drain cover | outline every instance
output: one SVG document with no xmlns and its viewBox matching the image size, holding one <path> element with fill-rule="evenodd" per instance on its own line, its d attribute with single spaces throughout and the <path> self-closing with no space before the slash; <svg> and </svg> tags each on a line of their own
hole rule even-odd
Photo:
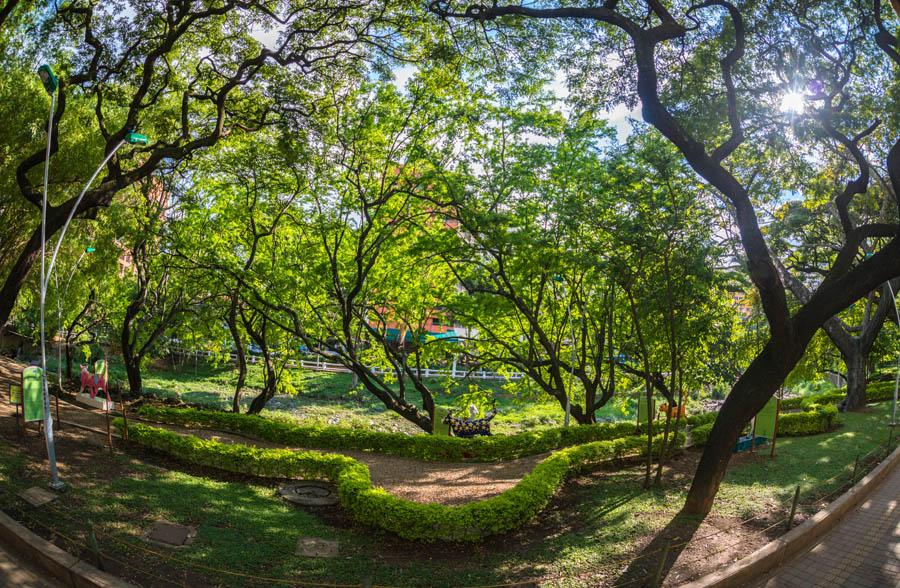
<svg viewBox="0 0 900 588">
<path fill-rule="evenodd" d="M 335 487 L 325 482 L 315 481 L 299 481 L 286 485 L 279 490 L 279 494 L 287 500 L 293 503 L 308 506 L 327 506 L 339 504 L 339 498 Z"/>
</svg>

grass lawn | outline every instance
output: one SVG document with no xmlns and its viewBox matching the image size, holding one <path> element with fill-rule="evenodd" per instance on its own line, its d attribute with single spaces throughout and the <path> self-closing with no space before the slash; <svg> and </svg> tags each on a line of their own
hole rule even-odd
<svg viewBox="0 0 900 588">
<path fill-rule="evenodd" d="M 73 484 L 65 500 L 55 503 L 64 513 L 43 510 L 37 516 L 75 536 L 84 531 L 84 520 L 93 519 L 107 553 L 140 553 L 103 537 L 111 535 L 149 548 L 139 537 L 157 517 L 198 526 L 198 537 L 192 546 L 170 553 L 190 565 L 200 565 L 260 576 L 358 584 L 369 576 L 376 584 L 399 586 L 456 586 L 504 582 L 542 574 L 570 574 L 607 567 L 613 580 L 623 566 L 609 563 L 633 554 L 670 520 L 682 503 L 697 454 L 689 450 L 679 460 L 662 489 L 642 491 L 639 466 L 585 474 L 570 481 L 547 510 L 522 530 L 474 545 L 437 544 L 423 547 L 353 523 L 337 509 L 314 512 L 293 507 L 278 499 L 275 486 L 200 472 L 186 473 L 149 465 L 128 454 L 95 452 L 73 464 L 71 448 L 60 449 L 61 460 L 71 463 L 65 476 Z M 789 507 L 795 485 L 800 484 L 806 513 L 815 508 L 808 503 L 845 485 L 857 454 L 864 454 L 886 441 L 889 405 L 873 405 L 871 412 L 842 415 L 840 428 L 828 434 L 779 440 L 777 458 L 769 461 L 768 452 L 737 456 L 722 485 L 712 518 L 727 523 L 761 513 L 776 521 Z M 7 491 L 36 483 L 34 465 L 8 444 L 0 444 L 0 481 Z M 341 553 L 336 559 L 308 559 L 294 555 L 297 539 L 303 535 L 339 541 Z M 226 586 L 274 585 L 205 571 L 203 581 Z M 595 576 L 580 581 L 562 580 L 546 584 L 556 586 L 597 586 L 601 581 Z M 159 562 L 147 554 L 146 565 L 152 569 Z M 164 564 L 179 569 L 182 563 Z"/>
<path fill-rule="evenodd" d="M 351 389 L 351 375 L 347 373 L 334 373 L 305 370 L 286 371 L 298 393 L 292 396 L 278 395 L 270 404 L 270 411 L 284 413 L 310 424 L 328 424 L 391 431 L 421 432 L 416 426 L 389 410 L 376 398 L 361 388 Z M 187 360 L 183 365 L 172 366 L 159 363 L 147 367 L 142 371 L 144 391 L 161 398 L 173 398 L 223 409 L 230 409 L 236 381 L 236 373 L 232 366 L 215 366 L 202 361 Z M 556 401 L 520 401 L 504 391 L 502 380 L 472 380 L 471 385 L 494 394 L 500 414 L 494 419 L 494 430 L 499 433 L 512 433 L 524 430 L 561 426 L 564 419 L 563 410 Z M 460 409 L 460 396 L 469 391 L 467 382 L 453 381 L 449 394 L 444 392 L 449 382 L 437 378 L 426 381 L 435 394 L 438 407 Z M 251 364 L 242 403 L 247 408 L 262 383 L 262 368 Z M 618 405 L 613 402 L 597 411 L 598 420 L 615 420 L 634 417 L 631 406 Z M 110 359 L 110 380 L 127 383 L 125 371 L 117 357 Z M 48 358 L 48 371 L 55 374 L 56 355 Z"/>
</svg>

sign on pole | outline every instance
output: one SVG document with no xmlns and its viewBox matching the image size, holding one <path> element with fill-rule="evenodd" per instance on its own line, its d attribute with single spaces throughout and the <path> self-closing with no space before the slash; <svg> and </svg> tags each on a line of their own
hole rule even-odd
<svg viewBox="0 0 900 588">
<path fill-rule="evenodd" d="M 10 404 L 15 405 L 21 405 L 23 401 L 22 394 L 22 386 L 18 384 L 11 383 L 9 386 Z"/>
<path fill-rule="evenodd" d="M 40 367 L 35 366 L 31 366 L 23 369 L 22 380 L 22 386 L 24 406 L 24 422 L 41 421 L 44 417 L 44 408 L 42 384 L 42 371 Z"/>
<path fill-rule="evenodd" d="M 769 440 L 773 439 L 775 435 L 777 414 L 778 410 L 778 398 L 772 397 L 758 413 L 755 420 L 755 435 L 764 437 Z"/>
<path fill-rule="evenodd" d="M 433 434 L 437 436 L 450 436 L 450 427 L 449 423 L 444 423 L 443 420 L 448 415 L 448 410 L 443 408 L 438 408 L 436 407 L 434 411 Z"/>
<path fill-rule="evenodd" d="M 655 412 L 654 414 L 655 403 L 653 398 L 651 397 L 650 407 L 648 412 L 647 403 L 647 395 L 642 393 L 638 397 L 637 418 L 637 422 L 639 427 L 646 424 L 649 414 L 649 419 L 653 419 Z"/>
</svg>

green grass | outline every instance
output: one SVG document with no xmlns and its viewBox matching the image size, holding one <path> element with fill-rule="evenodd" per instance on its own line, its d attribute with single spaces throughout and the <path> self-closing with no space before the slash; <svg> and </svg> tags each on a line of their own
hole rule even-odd
<svg viewBox="0 0 900 588">
<path fill-rule="evenodd" d="M 288 415 L 307 424 L 325 424 L 390 431 L 421 432 L 416 426 L 389 410 L 375 397 L 361 388 L 351 389 L 351 375 L 347 373 L 333 373 L 304 370 L 290 370 L 291 383 L 299 392 L 293 396 L 278 395 L 272 404 L 280 407 L 270 411 Z M 176 398 L 186 402 L 230 410 L 237 372 L 230 366 L 215 366 L 202 361 L 187 360 L 184 364 L 173 365 L 157 363 L 142 370 L 144 391 L 160 398 Z M 472 385 L 493 395 L 500 411 L 494 422 L 494 432 L 510 433 L 564 425 L 564 412 L 557 401 L 520 400 L 503 390 L 503 381 L 475 380 Z M 445 393 L 446 381 L 435 378 L 426 382 L 435 393 L 437 406 L 459 410 L 466 404 L 460 397 L 470 391 L 465 381 L 455 381 L 450 387 L 450 394 Z M 246 408 L 262 385 L 262 369 L 257 365 L 250 365 L 241 404 Z M 628 406 L 623 407 L 613 402 L 597 411 L 597 420 L 618 420 L 632 417 L 634 411 Z M 110 380 L 124 383 L 128 381 L 120 361 L 115 357 L 110 359 Z M 48 358 L 48 370 L 55 374 L 55 356 Z"/>
<path fill-rule="evenodd" d="M 198 526 L 198 538 L 191 547 L 173 553 L 187 562 L 263 576 L 355 583 L 370 575 L 376 584 L 400 586 L 444 586 L 499 582 L 546 573 L 574 573 L 608 565 L 611 560 L 629 556 L 638 541 L 664 527 L 683 502 L 688 481 L 652 491 L 641 490 L 640 466 L 576 477 L 566 488 L 564 508 L 550 508 L 525 530 L 465 549 L 466 556 L 454 545 L 423 548 L 374 530 L 356 526 L 346 520 L 336 525 L 309 512 L 292 507 L 278 499 L 274 488 L 258 483 L 227 482 L 144 465 L 123 454 L 97 456 L 78 477 L 62 506 L 78 521 L 94 518 L 100 532 L 122 534 L 135 542 L 157 517 Z M 801 484 L 803 504 L 846 484 L 856 455 L 866 453 L 887 440 L 888 403 L 881 403 L 870 412 L 843 415 L 841 428 L 828 434 L 779 440 L 777 458 L 769 461 L 767 452 L 737 458 L 722 484 L 713 514 L 743 518 L 757 513 L 787 512 L 795 485 Z M 342 555 L 336 559 L 305 559 L 293 555 L 299 536 L 311 536 L 340 541 Z M 5 487 L 34 484 L 21 472 L 23 459 L 16 449 L 0 444 L 0 479 Z M 110 459 L 129 474 L 103 481 L 104 461 Z M 210 579 L 225 586 L 256 586 L 244 579 L 208 574 Z M 61 518 L 44 511 L 51 524 L 63 524 Z M 564 582 L 558 585 L 577 586 L 578 582 Z M 584 585 L 596 585 L 596 580 L 585 580 Z"/>
</svg>

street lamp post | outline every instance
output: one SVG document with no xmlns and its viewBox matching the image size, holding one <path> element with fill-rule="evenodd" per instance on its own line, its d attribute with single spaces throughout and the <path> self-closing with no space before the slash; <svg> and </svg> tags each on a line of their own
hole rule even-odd
<svg viewBox="0 0 900 588">
<path fill-rule="evenodd" d="M 48 122 L 48 137 L 45 157 L 41 233 L 41 272 L 40 295 L 40 328 L 42 383 L 45 437 L 51 474 L 50 487 L 59 490 L 65 485 L 59 480 L 53 435 L 53 421 L 50 411 L 48 385 L 47 381 L 45 311 L 46 294 L 49 282 L 59 251 L 69 225 L 74 217 L 83 198 L 90 186 L 108 162 L 125 143 L 136 145 L 147 145 L 148 141 L 146 136 L 133 132 L 126 133 L 124 137 L 106 156 L 94 172 L 80 193 L 62 228 L 48 267 L 46 263 L 46 221 L 49 162 L 52 138 L 52 125 L 55 109 L 58 81 L 50 66 L 45 64 L 38 69 L 38 73 L 46 90 L 51 96 L 50 118 Z"/>
</svg>

